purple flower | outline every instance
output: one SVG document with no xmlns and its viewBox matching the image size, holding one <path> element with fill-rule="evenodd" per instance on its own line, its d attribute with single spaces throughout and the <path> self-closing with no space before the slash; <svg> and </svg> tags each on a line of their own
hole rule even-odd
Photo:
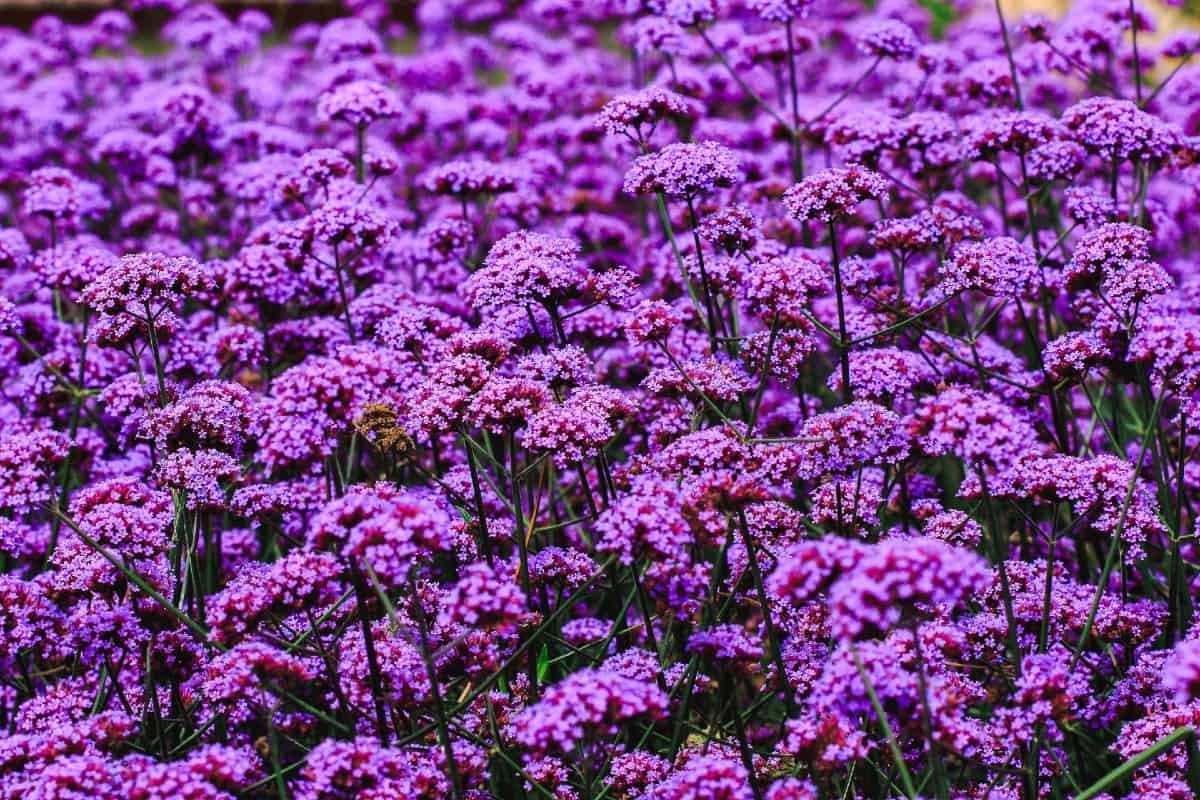
<svg viewBox="0 0 1200 800">
<path fill-rule="evenodd" d="M 166 308 L 210 285 L 210 278 L 204 269 L 195 260 L 185 257 L 173 257 L 158 253 L 143 253 L 123 256 L 117 264 L 109 268 L 85 288 L 82 297 L 84 303 L 105 314 L 114 315 L 123 313 L 141 319 L 152 318 Z"/>
<path fill-rule="evenodd" d="M 615 553 L 624 564 L 632 564 L 634 559 L 648 553 L 660 558 L 680 558 L 691 540 L 690 528 L 682 513 L 679 490 L 670 483 L 653 480 L 645 480 L 635 485 L 630 493 L 624 495 L 597 520 L 598 545 L 599 552 Z"/>
<path fill-rule="evenodd" d="M 1036 112 L 1018 111 L 1014 112 L 987 112 L 979 114 L 969 119 L 966 134 L 967 144 L 973 157 L 978 159 L 993 158 L 1004 152 L 1026 154 L 1065 137 L 1066 133 L 1057 122 L 1050 117 Z"/>
<path fill-rule="evenodd" d="M 1086 458 L 1059 455 L 1045 458 L 1030 458 L 1022 461 L 1015 470 L 1011 491 L 1020 497 L 1028 497 L 1036 500 L 1071 503 L 1082 518 L 1086 515 L 1090 527 L 1111 536 L 1120 536 L 1128 548 L 1127 557 L 1135 561 L 1141 557 L 1143 544 L 1164 532 L 1154 495 L 1148 483 L 1137 478 L 1133 466 L 1124 460 L 1108 455 Z"/>
<path fill-rule="evenodd" d="M 496 194 L 513 191 L 518 186 L 518 180 L 514 171 L 505 165 L 482 161 L 468 160 L 456 160 L 437 166 L 425 174 L 422 184 L 426 190 L 435 194 L 451 196 L 466 196 L 488 194 Z"/>
<path fill-rule="evenodd" d="M 956 248 L 949 262 L 945 265 L 942 289 L 947 295 L 965 291 L 978 291 L 985 294 L 1013 296 L 1026 294 L 1034 287 L 1039 275 L 1038 264 L 1033 252 L 1023 245 L 1010 237 L 997 237 L 985 241 L 963 243 Z"/>
<path fill-rule="evenodd" d="M 962 459 L 968 471 L 962 491 L 974 493 L 984 488 L 976 471 L 981 471 L 990 491 L 1002 491 L 1018 462 L 1032 455 L 1044 453 L 1045 448 L 1040 444 L 1038 434 L 1025 414 L 994 397 L 969 388 L 949 387 L 934 396 L 924 398 L 908 421 L 909 430 L 923 451 L 932 455 L 951 453 Z"/>
<path fill-rule="evenodd" d="M 315 56 L 321 62 L 335 64 L 355 59 L 373 56 L 384 52 L 384 45 L 380 36 L 362 19 L 355 17 L 333 19 L 322 28 L 316 41 Z"/>
<path fill-rule="evenodd" d="M 1044 181 L 1048 181 L 1068 179 L 1079 173 L 1086 156 L 1085 149 L 1073 141 L 1051 141 L 1034 149 L 1029 155 L 1028 166 L 1030 174 Z"/>
<path fill-rule="evenodd" d="M 650 796 L 664 800 L 751 800 L 755 797 L 745 767 L 731 759 L 699 755 L 691 757 L 684 766 L 676 770 L 665 780 L 652 787 L 648 792 Z"/>
<path fill-rule="evenodd" d="M 1162 676 L 1163 687 L 1173 693 L 1175 701 L 1181 704 L 1189 703 L 1200 696 L 1200 640 L 1190 639 L 1178 644 L 1164 666 Z"/>
<path fill-rule="evenodd" d="M 680 26 L 694 26 L 714 21 L 721 9 L 720 0 L 665 0 L 663 4 L 663 14 Z"/>
<path fill-rule="evenodd" d="M 919 48 L 919 43 L 913 30 L 901 21 L 889 19 L 871 23 L 860 36 L 858 44 L 860 51 L 871 56 L 901 60 L 911 59 Z"/>
<path fill-rule="evenodd" d="M 195 451 L 183 449 L 174 452 L 165 457 L 155 470 L 155 478 L 159 484 L 184 494 L 188 509 L 224 509 L 228 490 L 242 478 L 242 466 L 228 454 L 210 450 Z"/>
<path fill-rule="evenodd" d="M 821 540 L 806 541 L 793 546 L 779 561 L 767 584 L 773 595 L 797 606 L 820 598 L 827 593 L 832 584 L 858 563 L 864 554 L 865 547 L 855 541 L 834 537 L 828 537 Z"/>
<path fill-rule="evenodd" d="M 52 484 L 52 478 L 57 468 L 68 456 L 70 449 L 69 439 L 61 433 L 47 430 L 24 433 L 15 432 L 0 436 L 0 506 L 19 513 L 31 510 L 52 500 L 55 490 Z"/>
<path fill-rule="evenodd" d="M 743 668 L 752 669 L 763 656 L 764 650 L 761 642 L 753 640 L 744 629 L 735 625 L 722 625 L 693 633 L 688 640 L 688 651 L 704 655 L 716 662 L 739 665 Z"/>
<path fill-rule="evenodd" d="M 1182 143 L 1182 135 L 1175 127 L 1140 109 L 1133 101 L 1102 97 L 1086 98 L 1067 109 L 1062 114 L 1062 123 L 1077 136 L 1077 141 L 1090 151 L 1119 162 L 1129 160 L 1162 161 L 1171 156 Z"/>
<path fill-rule="evenodd" d="M 682 323 L 682 318 L 671 306 L 660 300 L 644 300 L 630 312 L 629 318 L 625 326 L 626 335 L 631 344 L 640 345 L 655 342 L 665 342 L 672 330 Z"/>
<path fill-rule="evenodd" d="M 43 167 L 30 174 L 22 200 L 22 212 L 32 215 L 44 215 L 53 219 L 68 219 L 80 214 L 87 214 L 97 210 L 97 204 L 101 202 L 97 187 L 78 178 L 66 170 L 54 167 Z"/>
<path fill-rule="evenodd" d="M 747 0 L 747 7 L 756 13 L 764 20 L 772 22 L 787 22 L 793 19 L 806 16 L 813 0 Z"/>
<path fill-rule="evenodd" d="M 852 352 L 849 357 L 850 379 L 853 396 L 877 400 L 910 394 L 916 387 L 934 382 L 935 371 L 921 354 L 899 348 L 887 347 Z M 830 375 L 829 385 L 832 390 L 841 392 L 841 372 L 835 372 Z"/>
<path fill-rule="evenodd" d="M 888 187 L 887 181 L 880 175 L 864 167 L 855 165 L 847 168 L 833 168 L 823 170 L 814 174 L 787 190 L 783 198 L 784 204 L 790 214 L 798 220 L 817 219 L 828 224 L 852 215 L 857 206 L 864 201 L 884 197 Z"/>
<path fill-rule="evenodd" d="M 742 204 L 733 204 L 706 218 L 702 223 L 699 230 L 700 236 L 716 247 L 720 248 L 730 255 L 751 250 L 758 242 L 761 223 L 752 209 Z"/>
<path fill-rule="evenodd" d="M 1112 221 L 1118 217 L 1119 213 L 1116 205 L 1109 196 L 1095 189 L 1072 187 L 1066 190 L 1064 194 L 1064 207 L 1067 213 L 1073 221 L 1089 227 L 1099 226 Z"/>
<path fill-rule="evenodd" d="M 48 15 L 0 35 L 0 800 L 280 797 L 327 800 L 545 795 L 560 800 L 805 800 L 915 795 L 1014 800 L 1036 787 L 1047 796 L 1090 785 L 1178 730 L 1200 729 L 1195 511 L 1200 505 L 1200 137 L 1200 34 L 1165 31 L 1148 8 L 1098 0 L 998 27 L 995 8 L 932 10 L 910 0 L 430 0 L 409 4 L 346 0 L 337 18 L 306 21 L 182 0 L 137 0 L 87 21 Z M 1106 791 L 1133 797 L 1191 798 L 1187 742 L 1179 740 Z M 134 42 L 135 17 L 162 23 Z"/>
<path fill-rule="evenodd" d="M 252 563 L 237 574 L 220 593 L 209 599 L 208 618 L 214 640 L 223 644 L 233 644 L 253 633 L 258 625 L 271 614 L 280 617 L 332 599 L 332 589 L 340 570 L 333 556 L 328 554 L 297 551 L 272 564 Z"/>
<path fill-rule="evenodd" d="M 762 260 L 753 264 L 745 282 L 744 290 L 749 310 L 769 323 L 775 320 L 787 325 L 801 325 L 811 317 L 811 301 L 828 289 L 830 269 L 814 257 L 802 252 Z"/>
<path fill-rule="evenodd" d="M 546 405 L 529 418 L 524 437 L 524 445 L 533 450 L 550 452 L 557 466 L 564 468 L 594 456 L 616 435 L 620 422 L 633 414 L 635 409 L 631 400 L 618 390 L 602 386 L 586 386 L 576 390 L 563 402 Z"/>
<path fill-rule="evenodd" d="M 301 771 L 301 780 L 295 784 L 296 800 L 326 800 L 346 796 L 373 797 L 410 797 L 447 795 L 453 788 L 439 761 L 442 757 L 434 750 L 424 746 L 405 748 L 383 746 L 378 740 L 368 736 L 360 736 L 350 741 L 325 740 L 309 754 Z M 472 763 L 472 759 L 464 758 L 459 767 L 464 767 Z"/>
<path fill-rule="evenodd" d="M 407 586 L 410 569 L 417 565 L 417 559 L 428 559 L 436 553 L 453 549 L 451 517 L 448 510 L 432 498 L 416 493 L 401 493 L 385 483 L 371 487 L 356 487 L 349 493 L 326 504 L 313 519 L 308 532 L 309 546 L 320 549 L 330 549 L 347 559 L 356 559 L 369 566 L 391 586 Z"/>
<path fill-rule="evenodd" d="M 743 179 L 739 159 L 733 151 L 717 142 L 706 141 L 695 144 L 671 144 L 656 152 L 640 156 L 625 175 L 624 192 L 635 195 L 661 192 L 670 198 L 690 199 L 718 188 L 731 186 Z"/>
<path fill-rule="evenodd" d="M 392 92 L 383 85 L 373 81 L 361 80 L 351 82 L 329 90 L 319 97 L 317 108 L 318 113 L 322 118 L 346 122 L 356 127 L 365 127 L 375 120 L 400 114 L 402 108 Z"/>
<path fill-rule="evenodd" d="M 510 734 L 522 746 L 536 752 L 572 752 L 578 743 L 596 736 L 607 737 L 616 735 L 622 722 L 639 717 L 659 718 L 665 714 L 668 700 L 666 694 L 653 683 L 631 679 L 610 671 L 598 669 L 582 669 L 549 687 L 540 701 L 525 708 L 514 718 Z"/>
<path fill-rule="evenodd" d="M 213 658 L 206 666 L 203 672 L 195 677 L 196 691 L 207 702 L 229 714 L 230 721 L 235 723 L 249 720 L 263 713 L 270 713 L 275 703 L 275 692 L 301 686 L 315 677 L 314 664 L 262 642 L 244 642 Z M 278 688 L 267 688 L 268 683 Z"/>
<path fill-rule="evenodd" d="M 951 610 L 991 584 L 991 571 L 981 557 L 969 551 L 952 547 L 932 540 L 915 539 L 886 541 L 868 549 L 852 568 L 834 582 L 829 594 L 831 625 L 834 635 L 842 639 L 855 639 L 880 635 L 895 627 Z"/>
<path fill-rule="evenodd" d="M 1151 234 L 1144 228 L 1126 223 L 1110 223 L 1088 231 L 1079 241 L 1064 272 L 1064 277 L 1069 287 L 1074 288 L 1091 285 L 1150 258 Z"/>
<path fill-rule="evenodd" d="M 903 459 L 909 448 L 909 439 L 901 429 L 899 417 L 883 407 L 867 401 L 857 401 L 829 412 L 814 416 L 805 422 L 800 431 L 801 443 L 796 446 L 800 474 L 811 478 L 827 473 L 845 474 L 867 464 L 880 463 L 895 463 Z"/>
<path fill-rule="evenodd" d="M 477 562 L 466 566 L 447 598 L 444 610 L 439 617 L 439 623 L 445 625 L 463 625 L 473 629 L 515 627 L 527 614 L 526 599 L 510 567 L 502 567 L 498 570 L 484 563 Z"/>
<path fill-rule="evenodd" d="M 1071 331 L 1048 343 L 1043 353 L 1043 361 L 1047 374 L 1052 380 L 1059 381 L 1070 378 L 1082 378 L 1090 369 L 1103 363 L 1113 355 L 1111 350 L 1100 337 L 1089 331 Z"/>
<path fill-rule="evenodd" d="M 579 261 L 579 246 L 573 241 L 566 238 L 528 231 L 518 231 L 504 237 L 493 245 L 482 267 L 470 277 L 463 287 L 466 297 L 473 303 L 485 309 L 499 309 L 510 305 L 518 308 L 532 304 L 555 306 L 579 292 L 585 274 Z"/>
<path fill-rule="evenodd" d="M 166 450 L 182 447 L 221 449 L 235 456 L 241 456 L 252 429 L 259 423 L 255 398 L 244 386 L 224 381 L 207 381 L 195 384 L 181 396 L 161 409 L 151 411 L 142 427 L 142 434 L 154 439 L 158 446 Z"/>
<path fill-rule="evenodd" d="M 677 123 L 688 122 L 698 117 L 702 110 L 698 103 L 661 87 L 650 87 L 635 94 L 619 97 L 607 103 L 600 111 L 598 121 L 609 135 L 623 135 L 638 143 L 649 140 L 658 124 L 667 119 Z"/>
</svg>

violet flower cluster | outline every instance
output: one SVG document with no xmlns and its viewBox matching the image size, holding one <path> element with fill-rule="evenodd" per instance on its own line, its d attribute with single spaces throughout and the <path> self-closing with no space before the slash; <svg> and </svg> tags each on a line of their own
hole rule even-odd
<svg viewBox="0 0 1200 800">
<path fill-rule="evenodd" d="M 1196 531 L 1200 485 L 1200 27 L 1159 30 L 1160 12 L 1136 0 L 1079 0 L 1053 20 L 974 0 L 421 0 L 412 4 L 348 0 L 318 21 L 196 2 L 137 0 L 80 22 L 42 16 L 27 30 L 0 28 L 0 554 L 0 800 L 719 800 L 1185 798 L 1200 796 L 1200 551 Z"/>
</svg>

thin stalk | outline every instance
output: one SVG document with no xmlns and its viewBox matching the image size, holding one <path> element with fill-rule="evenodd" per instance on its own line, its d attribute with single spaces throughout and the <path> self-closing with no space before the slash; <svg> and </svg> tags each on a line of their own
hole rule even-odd
<svg viewBox="0 0 1200 800">
<path fill-rule="evenodd" d="M 514 533 L 518 548 L 519 564 L 519 581 L 528 602 L 532 604 L 534 600 L 528 566 L 528 544 L 526 538 L 528 534 L 525 522 L 518 475 L 517 449 L 515 437 L 511 432 L 507 437 L 507 446 L 510 462 L 510 478 L 511 500 L 516 522 Z M 534 702 L 538 697 L 538 680 L 535 659 L 531 658 L 526 662 L 530 696 Z"/>
<path fill-rule="evenodd" d="M 149 345 L 154 363 L 158 392 L 158 403 L 161 408 L 167 405 L 167 392 L 165 382 L 165 374 L 155 327 L 155 319 L 150 310 L 149 305 L 145 304 L 144 308 L 146 313 L 145 321 Z"/>
<path fill-rule="evenodd" d="M 890 750 L 899 772 L 905 795 L 910 800 L 916 800 L 918 793 L 912 777 L 904 760 L 903 754 L 889 723 L 885 712 L 879 700 L 869 676 L 862 664 L 856 648 L 852 643 L 850 647 L 852 657 L 857 670 L 863 682 L 873 709 L 883 731 Z"/>
<path fill-rule="evenodd" d="M 679 270 L 681 280 L 698 315 L 703 317 L 705 313 L 695 289 L 688 276 L 686 267 L 677 242 L 666 206 L 665 197 L 662 191 L 657 191 L 655 196 L 660 223 L 667 238 Z M 712 349 L 716 353 L 717 346 L 715 337 L 716 333 L 709 327 L 708 333 Z"/>
<path fill-rule="evenodd" d="M 859 89 L 862 85 L 875 71 L 883 60 L 881 55 L 875 59 L 864 73 L 852 84 L 814 117 L 806 122 L 806 130 L 822 120 Z"/>
<path fill-rule="evenodd" d="M 1167 85 L 1177 74 L 1183 67 L 1190 63 L 1193 54 L 1189 53 L 1188 55 L 1180 59 L 1179 61 L 1169 74 L 1155 88 L 1147 98 L 1139 104 L 1144 108 L 1150 105 Z"/>
<path fill-rule="evenodd" d="M 734 709 L 733 718 L 735 735 L 743 764 L 747 772 L 751 789 L 756 800 L 762 800 L 761 791 L 758 787 L 753 759 L 753 754 L 749 745 L 745 725 L 740 713 L 737 713 L 738 703 L 736 688 L 728 670 L 722 670 L 721 683 L 723 687 L 726 701 L 726 707 Z"/>
<path fill-rule="evenodd" d="M 999 26 L 1002 33 L 1002 38 L 1013 84 L 1014 94 L 1014 104 L 1017 110 L 1023 109 L 1023 102 L 1020 88 L 1019 77 L 1009 32 L 1001 4 L 1001 0 L 995 0 L 994 4 Z"/>
<path fill-rule="evenodd" d="M 208 641 L 209 631 L 185 613 L 160 593 L 144 578 L 111 553 L 97 541 L 86 533 L 55 505 L 47 510 L 59 519 L 86 544 L 102 556 L 128 579 L 172 615 L 204 640 Z"/>
<path fill-rule="evenodd" d="M 335 244 L 333 249 L 334 259 L 334 269 L 340 301 L 347 329 L 349 340 L 352 345 L 356 342 L 356 337 L 349 307 L 349 301 L 338 247 Z"/>
<path fill-rule="evenodd" d="M 944 800 L 950 795 L 946 777 L 936 741 L 929 698 L 927 674 L 918 625 L 912 625 L 912 632 L 922 704 L 921 714 L 927 740 L 928 758 L 933 770 L 933 776 L 938 798 Z"/>
<path fill-rule="evenodd" d="M 779 313 L 773 315 L 764 361 L 746 427 L 746 438 L 752 437 L 757 420 L 769 375 L 779 327 Z"/>
<path fill-rule="evenodd" d="M 804 174 L 802 141 L 799 133 L 800 128 L 799 115 L 799 96 L 795 54 L 794 34 L 792 21 L 789 17 L 785 24 L 785 31 L 787 42 L 787 53 L 792 116 L 793 121 L 791 135 L 793 150 L 792 166 L 793 170 L 793 180 L 797 182 L 802 181 Z"/>
<path fill-rule="evenodd" d="M 841 390 L 843 402 L 849 404 L 852 399 L 852 390 L 850 378 L 849 359 L 849 346 L 839 253 L 837 243 L 836 229 L 832 222 L 829 225 L 832 267 L 835 281 L 835 289 L 838 319 L 838 337 L 837 348 L 839 352 L 842 385 Z"/>
<path fill-rule="evenodd" d="M 453 749 L 442 699 L 436 667 L 430 652 L 428 637 L 428 624 L 417 588 L 410 580 L 410 588 L 413 600 L 412 605 L 417 622 L 421 655 L 431 687 L 431 696 L 438 732 L 438 737 L 446 758 L 448 773 L 451 781 L 454 798 L 462 797 L 462 783 Z"/>
<path fill-rule="evenodd" d="M 1142 101 L 1142 85 L 1143 83 L 1138 40 L 1138 25 L 1135 7 L 1134 0 L 1129 0 L 1128 9 L 1131 28 L 1132 48 L 1135 83 L 1135 94 L 1136 102 L 1140 105 Z"/>
<path fill-rule="evenodd" d="M 783 656 L 781 638 L 772 618 L 770 601 L 767 595 L 758 560 L 758 549 L 749 528 L 744 510 L 739 509 L 737 515 L 743 542 L 747 552 L 747 560 L 761 608 L 764 624 L 778 674 L 778 681 L 785 698 L 785 702 L 790 713 L 794 706 L 794 700 Z"/>
<path fill-rule="evenodd" d="M 355 134 L 356 142 L 356 156 L 355 160 L 356 182 L 360 185 L 365 184 L 365 136 L 367 127 L 364 123 L 356 126 Z"/>
<path fill-rule="evenodd" d="M 476 509 L 475 528 L 476 543 L 479 550 L 485 557 L 490 566 L 494 563 L 487 531 L 487 519 L 478 471 L 478 467 L 473 449 L 463 441 L 471 480 L 473 498 Z"/>
<path fill-rule="evenodd" d="M 713 293 L 705 265 L 702 247 L 698 229 L 699 225 L 692 198 L 689 197 L 686 203 L 692 224 L 691 228 L 697 263 L 700 274 L 709 329 L 715 356 L 716 344 L 715 338 L 718 332 L 722 335 L 728 335 L 723 319 L 715 308 Z"/>
<path fill-rule="evenodd" d="M 369 596 L 362 572 L 355 558 L 351 557 L 349 561 L 350 579 L 355 592 L 358 614 L 371 681 L 372 694 L 376 718 L 377 736 L 385 746 L 389 737 L 388 733 L 387 714 L 382 692 L 383 687 L 382 674 L 378 660 L 371 624 L 366 612 Z"/>
<path fill-rule="evenodd" d="M 280 800 L 290 800 L 291 796 L 283 776 L 283 771 L 279 757 L 279 739 L 274 722 L 274 716 L 278 708 L 277 706 L 266 713 L 266 722 L 268 730 L 268 748 L 276 789 Z"/>
<path fill-rule="evenodd" d="M 750 100 L 765 111 L 786 130 L 792 130 L 788 123 L 773 107 L 768 104 L 749 86 L 716 45 L 711 39 L 703 28 L 697 27 L 699 35 L 716 57 L 719 62 L 734 80 Z"/>
<path fill-rule="evenodd" d="M 1150 441 L 1157 427 L 1159 416 L 1166 391 L 1161 391 L 1157 397 L 1149 419 L 1147 419 L 1138 457 L 1134 464 L 1116 529 L 1114 533 L 1084 627 L 1070 663 L 1069 671 L 1073 672 L 1078 664 L 1092 631 L 1099 606 L 1112 571 L 1116 563 L 1116 556 L 1121 549 L 1120 542 L 1139 477 L 1138 467 L 1142 464 Z"/>
</svg>

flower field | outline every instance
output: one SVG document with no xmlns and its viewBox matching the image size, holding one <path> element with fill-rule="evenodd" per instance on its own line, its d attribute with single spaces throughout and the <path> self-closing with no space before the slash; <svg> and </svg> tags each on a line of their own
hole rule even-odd
<svg viewBox="0 0 1200 800">
<path fill-rule="evenodd" d="M 883 800 L 1188 799 L 1200 793 L 1200 194 L 1200 30 L 1157 31 L 1152 10 L 1124 0 L 1081 0 L 1055 20 L 975 0 L 422 0 L 414 6 L 357 0 L 333 19 L 286 26 L 263 11 L 145 2 L 74 23 L 48 16 L 0 35 L 0 800 Z"/>
</svg>

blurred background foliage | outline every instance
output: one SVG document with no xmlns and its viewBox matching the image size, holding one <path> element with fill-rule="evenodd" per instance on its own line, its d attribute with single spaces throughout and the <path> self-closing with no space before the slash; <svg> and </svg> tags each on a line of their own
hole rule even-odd
<svg viewBox="0 0 1200 800">
<path fill-rule="evenodd" d="M 89 19 L 99 10 L 109 7 L 128 7 L 129 3 L 110 0 L 0 0 L 0 26 L 26 28 L 41 15 L 55 14 L 70 22 L 80 22 Z M 336 0 L 235 0 L 212 3 L 233 12 L 252 7 L 259 8 L 271 15 L 277 31 L 285 31 L 305 22 L 323 22 L 348 13 L 347 4 Z M 1138 0 L 1138 5 L 1153 13 L 1156 29 L 1148 37 L 1151 41 L 1181 29 L 1200 30 L 1200 0 L 1172 0 L 1171 4 L 1159 0 Z M 1053 19 L 1061 17 L 1070 10 L 1076 0 L 1000 0 L 1000 4 L 1011 25 L 1028 13 L 1042 14 Z M 916 0 L 932 14 L 934 35 L 940 38 L 958 15 L 962 4 L 949 0 Z M 157 29 L 168 17 L 166 10 L 150 9 L 135 12 L 132 16 L 142 31 L 143 47 L 153 48 Z M 389 4 L 393 21 L 406 22 L 413 21 L 419 0 L 399 0 Z M 975 12 L 991 14 L 994 0 L 976 0 Z"/>
</svg>

